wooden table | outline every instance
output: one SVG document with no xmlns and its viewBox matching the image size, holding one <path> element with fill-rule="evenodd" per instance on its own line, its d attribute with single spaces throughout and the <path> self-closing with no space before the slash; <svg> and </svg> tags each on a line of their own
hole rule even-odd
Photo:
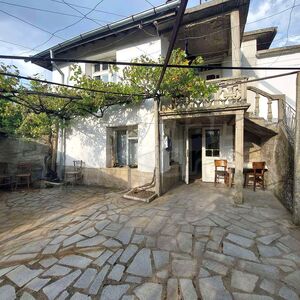
<svg viewBox="0 0 300 300">
<path fill-rule="evenodd" d="M 229 182 L 228 183 L 229 187 L 232 187 L 233 181 L 234 181 L 235 167 L 234 163 L 228 163 Z M 253 173 L 254 171 L 253 167 L 252 166 L 252 162 L 246 162 L 245 164 L 244 162 L 243 171 L 244 177 L 245 177 L 247 173 Z M 267 165 L 265 168 L 265 172 L 269 171 L 268 170 Z"/>
</svg>

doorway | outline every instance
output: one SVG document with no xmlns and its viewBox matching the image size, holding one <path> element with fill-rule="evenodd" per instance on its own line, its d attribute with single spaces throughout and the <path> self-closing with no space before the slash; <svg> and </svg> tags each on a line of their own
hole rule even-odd
<svg viewBox="0 0 300 300">
<path fill-rule="evenodd" d="M 190 163 L 189 167 L 190 179 L 193 180 L 198 180 L 202 178 L 202 129 L 193 129 L 191 130 L 190 131 Z"/>
</svg>

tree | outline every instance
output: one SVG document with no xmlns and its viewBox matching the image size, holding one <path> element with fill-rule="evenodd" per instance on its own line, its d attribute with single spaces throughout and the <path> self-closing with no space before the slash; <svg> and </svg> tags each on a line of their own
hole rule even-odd
<svg viewBox="0 0 300 300">
<path fill-rule="evenodd" d="M 82 73 L 80 66 L 74 65 L 72 71 L 72 75 L 70 79 L 74 84 L 74 88 L 46 84 L 32 80 L 27 88 L 19 78 L 0 75 L 0 127 L 10 134 L 37 139 L 45 138 L 53 153 L 56 147 L 55 142 L 58 135 L 58 129 L 70 125 L 70 121 L 77 118 L 84 118 L 90 116 L 101 118 L 107 109 L 114 105 L 126 105 L 130 103 L 140 103 L 143 99 L 154 97 L 155 88 L 161 72 L 161 67 L 129 66 L 120 71 L 116 67 L 112 67 L 110 71 L 121 73 L 119 82 L 104 82 L 100 80 L 96 80 Z M 215 87 L 206 84 L 205 80 L 198 76 L 192 68 L 168 68 L 159 92 L 159 96 L 163 96 L 174 100 L 184 98 L 192 99 L 199 98 L 206 98 L 215 91 Z M 169 64 L 188 65 L 188 61 L 183 50 L 174 50 Z M 134 60 L 134 62 L 158 64 L 163 62 L 163 57 L 155 61 L 146 56 L 142 56 Z M 19 72 L 15 66 L 8 66 L 1 64 L 0 68 L 1 72 L 19 75 Z M 204 61 L 200 58 L 195 59 L 194 64 L 200 64 Z"/>
</svg>

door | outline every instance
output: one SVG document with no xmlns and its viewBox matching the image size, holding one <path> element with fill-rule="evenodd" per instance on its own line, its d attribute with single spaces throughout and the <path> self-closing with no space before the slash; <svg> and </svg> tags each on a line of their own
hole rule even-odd
<svg viewBox="0 0 300 300">
<path fill-rule="evenodd" d="M 214 160 L 220 158 L 221 133 L 221 129 L 219 128 L 203 128 L 202 141 L 202 181 L 205 182 L 214 182 L 215 169 L 214 164 Z"/>
</svg>

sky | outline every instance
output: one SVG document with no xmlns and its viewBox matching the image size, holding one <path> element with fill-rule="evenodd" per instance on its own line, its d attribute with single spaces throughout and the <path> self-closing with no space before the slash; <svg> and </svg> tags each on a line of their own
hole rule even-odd
<svg viewBox="0 0 300 300">
<path fill-rule="evenodd" d="M 165 3 L 166 2 L 162 0 L 54 0 L 0 0 L 0 53 L 4 55 L 32 55 L 82 33 L 123 18 Z M 250 0 L 250 7 L 245 31 L 274 26 L 278 27 L 278 33 L 271 47 L 276 47 L 289 45 L 300 44 L 300 27 L 297 22 L 300 18 L 300 0 Z M 50 72 L 32 64 L 19 61 L 4 60 L 6 64 L 15 64 L 19 69 L 22 75 L 32 75 L 38 73 L 50 79 Z M 188 6 L 191 7 L 199 4 L 201 0 L 189 0 Z M 202 0 L 202 3 L 207 1 Z"/>
</svg>

